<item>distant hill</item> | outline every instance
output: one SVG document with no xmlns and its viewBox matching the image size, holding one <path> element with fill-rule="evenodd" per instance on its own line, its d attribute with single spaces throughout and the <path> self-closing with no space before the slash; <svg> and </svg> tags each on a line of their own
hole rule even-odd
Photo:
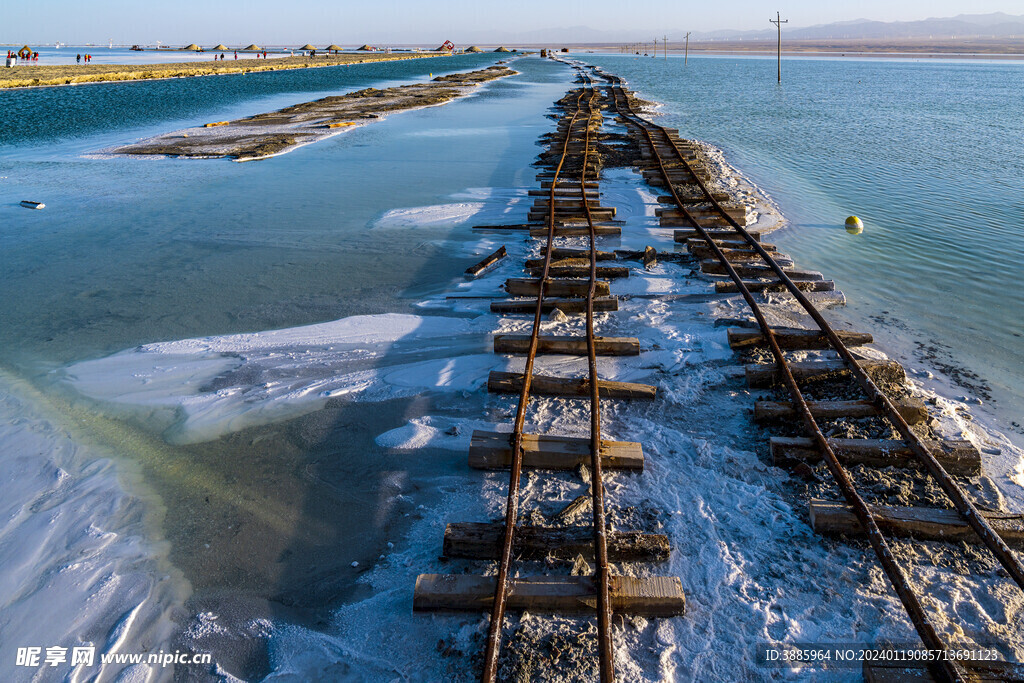
<svg viewBox="0 0 1024 683">
<path fill-rule="evenodd" d="M 957 39 L 1024 39 L 1024 15 L 1018 16 L 999 12 L 988 14 L 961 15 L 949 18 L 934 18 L 904 22 L 885 22 L 860 19 L 806 27 L 795 27 L 798 17 L 791 16 L 791 23 L 783 27 L 784 38 L 791 40 L 898 40 L 915 39 L 930 40 Z M 635 31 L 603 30 L 579 25 L 575 26 L 518 31 L 495 32 L 472 38 L 483 42 L 523 45 L 578 45 L 585 44 L 606 45 L 630 42 L 654 42 L 651 35 Z M 692 33 L 690 41 L 705 41 L 774 40 L 777 30 L 767 22 L 773 13 L 765 12 L 765 30 L 722 30 Z M 666 34 L 672 44 L 680 41 L 685 33 L 685 27 L 658 31 Z"/>
<path fill-rule="evenodd" d="M 900 39 L 953 39 L 978 38 L 993 39 L 1024 38 L 1024 15 L 1017 16 L 999 12 L 990 14 L 960 15 L 950 18 L 934 18 L 904 22 L 884 22 L 861 19 L 800 28 L 783 28 L 784 36 L 790 40 L 848 39 L 853 40 Z M 770 27 L 764 30 L 748 31 L 724 30 L 692 34 L 691 40 L 709 41 L 720 40 L 768 40 L 776 37 L 776 28 Z"/>
</svg>

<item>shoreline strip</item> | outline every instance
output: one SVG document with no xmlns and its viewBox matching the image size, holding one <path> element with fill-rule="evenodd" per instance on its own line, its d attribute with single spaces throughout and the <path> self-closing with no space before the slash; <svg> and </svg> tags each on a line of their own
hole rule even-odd
<svg viewBox="0 0 1024 683">
<path fill-rule="evenodd" d="M 0 89 L 17 89 L 39 87 L 50 87 L 105 82 L 127 82 L 215 75 L 234 74 L 335 66 L 386 61 L 396 61 L 446 56 L 435 53 L 393 53 L 377 55 L 330 55 L 324 58 L 300 56 L 269 59 L 244 59 L 221 62 L 179 62 L 163 64 L 123 65 L 52 65 L 15 67 L 9 70 L 0 71 Z"/>
</svg>

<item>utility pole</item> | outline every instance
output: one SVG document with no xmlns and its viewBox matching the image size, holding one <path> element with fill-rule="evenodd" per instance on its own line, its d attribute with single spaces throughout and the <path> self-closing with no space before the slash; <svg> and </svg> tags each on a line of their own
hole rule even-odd
<svg viewBox="0 0 1024 683">
<path fill-rule="evenodd" d="M 781 20 L 779 11 L 777 13 L 777 20 L 770 20 L 770 23 L 776 24 L 778 31 L 778 50 L 777 54 L 778 64 L 778 82 L 781 83 L 781 23 L 788 23 L 788 20 Z"/>
<path fill-rule="evenodd" d="M 665 60 L 667 61 L 668 54 L 667 51 L 667 36 L 663 36 L 663 44 Z"/>
<path fill-rule="evenodd" d="M 686 66 L 688 59 L 688 40 L 691 32 L 687 32 L 685 38 L 686 39 L 684 57 L 684 67 Z"/>
</svg>

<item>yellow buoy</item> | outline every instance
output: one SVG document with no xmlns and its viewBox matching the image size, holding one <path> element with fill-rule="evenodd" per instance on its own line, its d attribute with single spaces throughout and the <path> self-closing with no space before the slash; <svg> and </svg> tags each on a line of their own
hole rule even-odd
<svg viewBox="0 0 1024 683">
<path fill-rule="evenodd" d="M 851 234 L 860 234 L 864 228 L 862 221 L 856 216 L 851 216 L 846 219 L 845 224 L 846 231 Z"/>
</svg>

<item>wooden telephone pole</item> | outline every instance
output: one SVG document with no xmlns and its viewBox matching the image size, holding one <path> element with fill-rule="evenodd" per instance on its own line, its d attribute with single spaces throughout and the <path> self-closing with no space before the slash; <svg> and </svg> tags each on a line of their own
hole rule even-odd
<svg viewBox="0 0 1024 683">
<path fill-rule="evenodd" d="M 667 36 L 663 36 L 663 44 L 665 60 L 667 61 L 668 54 L 667 51 Z"/>
<path fill-rule="evenodd" d="M 688 59 L 688 40 L 691 32 L 687 32 L 685 38 L 686 42 L 685 43 L 684 62 L 684 66 L 686 66 Z"/>
<path fill-rule="evenodd" d="M 777 54 L 778 64 L 778 82 L 781 83 L 781 23 L 788 23 L 788 20 L 781 20 L 779 11 L 777 13 L 777 20 L 770 20 L 770 22 L 776 25 L 778 29 L 778 50 Z"/>
</svg>

